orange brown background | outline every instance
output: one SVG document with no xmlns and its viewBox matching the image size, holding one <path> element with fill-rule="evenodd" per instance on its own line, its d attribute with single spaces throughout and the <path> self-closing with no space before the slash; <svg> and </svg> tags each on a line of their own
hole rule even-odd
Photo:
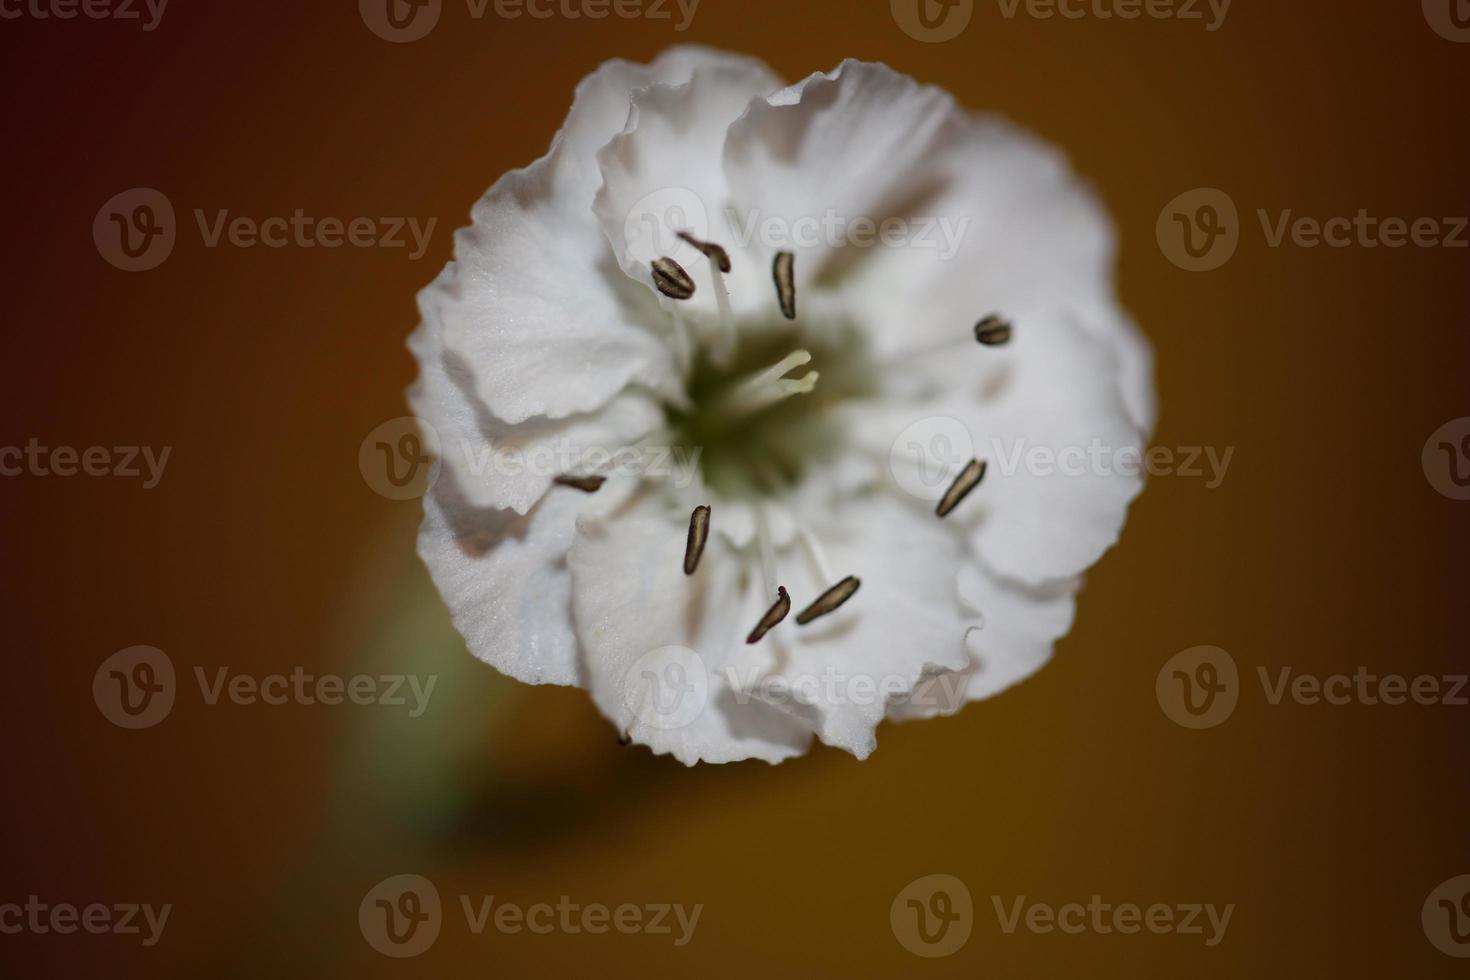
<svg viewBox="0 0 1470 980">
<path fill-rule="evenodd" d="M 711 976 L 1452 976 L 1465 970 L 1425 941 L 1418 908 L 1437 883 L 1470 870 L 1470 708 L 1267 706 L 1254 671 L 1466 673 L 1466 547 L 1470 506 L 1435 494 L 1418 465 L 1422 443 L 1444 421 L 1470 414 L 1470 251 L 1267 248 L 1254 211 L 1413 217 L 1470 215 L 1470 130 L 1464 125 L 1470 49 L 1432 33 L 1417 3 L 1235 2 L 1221 30 L 1173 20 L 1007 20 L 987 1 L 959 39 L 923 45 L 899 31 L 885 1 L 703 0 L 687 33 L 665 20 L 474 20 L 453 0 L 429 38 L 394 46 L 367 31 L 353 0 L 289 4 L 173 1 L 156 31 L 117 21 L 0 20 L 7 142 L 4 444 L 173 446 L 164 481 L 3 478 L 8 628 L 0 901 L 173 903 L 163 942 L 150 950 L 119 936 L 0 936 L 0 976 Z M 1090 574 L 1075 627 L 1048 668 L 1019 688 L 947 720 L 885 728 L 868 763 L 820 747 L 794 763 L 689 769 L 618 744 L 583 692 L 518 686 L 467 656 L 411 547 L 419 506 L 376 497 L 355 466 L 362 436 L 405 410 L 414 296 L 451 255 L 450 232 L 495 177 L 544 153 L 580 78 L 609 56 L 642 60 L 686 40 L 758 54 L 791 81 L 850 56 L 881 60 L 1065 146 L 1117 217 L 1122 296 L 1157 348 L 1162 445 L 1237 447 L 1225 484 L 1156 478 L 1135 506 L 1121 544 Z M 206 706 L 186 691 L 165 723 L 140 733 L 113 728 L 90 701 L 91 676 L 106 656 L 135 643 L 164 649 L 189 687 L 193 670 L 435 673 L 432 708 L 412 723 L 396 708 Z M 454 908 L 435 948 L 415 961 L 380 958 L 358 934 L 357 903 L 384 876 L 424 873 L 446 898 L 705 905 L 688 947 L 658 936 L 469 935 Z M 1191 937 L 1001 934 L 989 896 L 1084 902 L 1096 893 L 1111 901 L 1235 903 L 1228 937 L 1214 949 Z M 204 248 L 191 209 L 239 214 L 439 218 L 427 256 L 414 263 L 400 251 Z M 1173 725 L 1154 702 L 1154 674 L 1177 651 L 1206 642 L 1228 649 L 1252 681 L 1228 724 L 1197 733 Z M 162 189 L 180 213 L 179 246 L 158 270 L 128 275 L 101 261 L 89 230 L 103 201 L 136 185 Z M 1220 271 L 1191 275 L 1166 261 L 1153 236 L 1164 203 L 1200 185 L 1226 189 L 1246 222 L 1239 253 Z M 911 880 L 937 871 L 962 877 L 976 898 L 976 933 L 957 955 L 921 961 L 894 941 L 888 903 Z"/>
</svg>

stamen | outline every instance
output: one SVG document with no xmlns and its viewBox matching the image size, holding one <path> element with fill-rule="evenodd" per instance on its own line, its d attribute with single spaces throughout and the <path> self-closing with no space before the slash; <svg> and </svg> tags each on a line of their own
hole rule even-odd
<svg viewBox="0 0 1470 980">
<path fill-rule="evenodd" d="M 770 367 L 757 372 L 734 386 L 717 399 L 711 409 L 719 414 L 738 417 L 760 410 L 794 395 L 805 394 L 814 390 L 820 373 L 813 371 L 797 379 L 783 377 L 790 371 L 811 361 L 811 354 L 804 350 L 797 350 Z"/>
<path fill-rule="evenodd" d="M 819 581 L 830 581 L 833 577 L 830 564 L 824 549 L 813 533 L 804 528 L 799 528 L 798 535 L 804 546 Z"/>
<path fill-rule="evenodd" d="M 732 268 L 728 254 L 724 248 L 717 244 L 699 240 L 687 232 L 678 232 L 677 237 L 689 244 L 713 261 L 722 273 L 730 273 Z"/>
<path fill-rule="evenodd" d="M 692 363 L 694 343 L 692 339 L 692 329 L 685 319 L 677 304 L 664 303 L 663 306 L 670 312 L 673 323 L 673 342 L 675 357 L 681 374 L 687 374 Z"/>
<path fill-rule="evenodd" d="M 987 463 L 972 459 L 964 468 L 943 496 L 936 507 L 936 514 L 941 518 L 947 516 L 981 481 L 987 469 Z"/>
<path fill-rule="evenodd" d="M 758 504 L 753 508 L 755 518 L 756 540 L 764 588 L 767 594 L 780 588 L 777 577 L 774 545 L 767 520 L 765 506 Z"/>
<path fill-rule="evenodd" d="M 651 262 L 653 282 L 657 289 L 664 295 L 677 300 L 686 300 L 693 296 L 696 286 L 686 271 L 674 259 L 667 257 L 662 257 Z"/>
<path fill-rule="evenodd" d="M 796 294 L 794 278 L 794 253 L 782 251 L 776 255 L 773 267 L 773 275 L 782 312 L 787 319 L 794 320 L 796 316 Z"/>
<path fill-rule="evenodd" d="M 805 625 L 838 609 L 857 592 L 860 586 L 860 580 L 853 576 L 849 576 L 825 592 L 797 616 L 796 622 L 800 625 Z"/>
<path fill-rule="evenodd" d="M 1012 334 L 1012 324 L 1007 320 L 997 315 L 989 315 L 977 322 L 974 328 L 974 333 L 976 341 L 985 346 L 1000 346 L 1009 342 Z"/>
<path fill-rule="evenodd" d="M 694 508 L 690 519 L 683 568 L 686 575 L 692 575 L 697 568 L 705 547 L 708 536 L 711 513 L 711 508 L 705 504 Z"/>
<path fill-rule="evenodd" d="M 687 232 L 679 232 L 678 237 L 700 251 L 708 260 L 717 306 L 721 336 L 719 346 L 712 351 L 712 358 L 718 364 L 727 365 L 733 357 L 737 343 L 737 332 L 728 289 L 723 276 L 732 269 L 731 261 L 725 249 L 718 244 L 701 241 Z"/>
<path fill-rule="evenodd" d="M 606 481 L 606 477 L 600 476 L 588 476 L 558 475 L 553 481 L 556 485 L 568 487 L 590 494 L 598 491 Z"/>
<path fill-rule="evenodd" d="M 790 611 L 790 598 L 786 588 L 778 586 L 778 599 L 762 617 L 755 627 L 747 637 L 747 644 L 755 644 L 771 629 L 783 621 Z"/>
</svg>

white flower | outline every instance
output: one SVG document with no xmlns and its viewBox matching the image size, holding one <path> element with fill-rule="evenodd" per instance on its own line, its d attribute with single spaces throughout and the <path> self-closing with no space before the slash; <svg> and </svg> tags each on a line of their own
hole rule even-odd
<svg viewBox="0 0 1470 980">
<path fill-rule="evenodd" d="M 878 65 L 851 61 L 788 88 L 759 61 L 703 49 L 675 48 L 647 66 L 611 61 L 584 80 L 548 155 L 495 183 L 456 240 L 456 259 L 420 297 L 422 324 L 410 342 L 423 371 L 409 398 L 444 444 L 444 472 L 427 502 L 418 548 L 472 652 L 522 682 L 585 686 L 622 736 L 689 763 L 760 758 L 774 763 L 805 751 L 813 737 L 866 758 L 884 717 L 926 717 L 996 693 L 1035 672 L 1070 626 L 1081 574 L 1115 542 L 1142 479 L 1119 467 L 1087 472 L 998 464 L 991 447 L 1140 447 L 1152 425 L 1151 354 L 1113 297 L 1111 225 L 1056 152 L 1003 122 L 965 115 L 948 95 Z M 572 449 L 671 446 L 700 451 L 697 481 L 623 475 L 567 486 L 600 473 L 483 467 L 485 447 L 530 457 L 550 445 Z M 988 469 L 954 458 L 931 496 L 915 495 L 895 439 L 963 442 Z M 912 239 L 862 247 L 857 233 L 900 218 Z M 936 220 L 963 231 L 949 251 L 917 241 Z"/>
</svg>

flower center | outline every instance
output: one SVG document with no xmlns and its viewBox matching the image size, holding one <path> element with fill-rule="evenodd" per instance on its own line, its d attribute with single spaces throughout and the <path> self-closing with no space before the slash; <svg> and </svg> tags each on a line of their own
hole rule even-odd
<svg viewBox="0 0 1470 980">
<path fill-rule="evenodd" d="M 702 348 L 694 352 L 687 380 L 688 408 L 669 410 L 669 422 L 676 444 L 697 457 L 706 486 L 721 497 L 768 496 L 799 481 L 841 447 L 834 410 L 843 401 L 871 395 L 875 374 L 854 329 L 841 330 L 841 344 L 805 335 L 790 323 L 773 331 L 742 332 L 742 344 L 730 359 Z"/>
<path fill-rule="evenodd" d="M 723 277 L 732 267 L 725 249 L 682 232 L 680 236 L 708 259 L 719 312 L 719 336 L 713 344 L 697 345 L 677 304 L 694 296 L 695 282 L 675 260 L 666 256 L 652 262 L 651 275 L 655 288 L 675 305 L 665 307 L 673 318 L 676 357 L 686 372 L 688 405 L 669 408 L 669 427 L 664 431 L 699 460 L 706 490 L 722 497 L 756 499 L 776 495 L 831 459 L 844 444 L 835 408 L 844 400 L 874 395 L 880 364 L 873 359 L 861 333 L 849 322 L 822 316 L 799 327 L 793 253 L 776 254 L 772 274 L 783 322 L 754 324 L 746 332 L 737 329 Z M 757 546 L 765 590 L 777 598 L 745 641 L 753 645 L 784 620 L 791 608 L 790 594 L 779 582 L 770 534 L 759 504 L 755 509 Z M 860 580 L 851 574 L 827 588 L 796 617 L 797 626 L 804 626 L 842 607 L 860 588 Z M 695 575 L 708 538 L 713 508 L 702 503 L 691 512 L 683 571 Z M 942 498 L 935 513 L 943 519 L 982 481 L 986 466 L 972 459 Z M 1010 322 L 992 314 L 975 323 L 973 340 L 988 347 L 1004 345 L 1011 339 Z M 814 534 L 797 528 L 822 581 L 832 582 L 831 571 Z M 815 368 L 795 377 L 794 372 L 810 364 Z M 599 483 L 578 488 L 595 492 Z"/>
</svg>

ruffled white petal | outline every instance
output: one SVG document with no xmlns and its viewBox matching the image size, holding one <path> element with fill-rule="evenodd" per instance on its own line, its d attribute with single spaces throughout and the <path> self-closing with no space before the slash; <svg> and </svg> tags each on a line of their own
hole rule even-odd
<svg viewBox="0 0 1470 980">
<path fill-rule="evenodd" d="M 680 231 L 721 246 L 732 259 L 730 272 L 719 277 L 735 311 L 750 311 L 759 302 L 774 306 L 770 269 L 760 266 L 758 255 L 743 248 L 740 234 L 729 224 L 729 193 L 721 161 L 727 130 L 753 102 L 780 87 L 780 79 L 759 64 L 730 64 L 697 68 L 688 83 L 655 86 L 635 94 L 627 128 L 597 154 L 605 181 L 595 201 L 595 211 L 626 275 L 653 291 L 651 264 L 654 259 L 670 256 L 688 272 L 697 286 L 693 297 L 685 301 L 664 300 L 666 306 L 696 320 L 707 344 L 719 344 L 719 297 L 709 258 L 677 236 Z"/>
<path fill-rule="evenodd" d="M 418 537 L 418 550 L 471 653 L 503 673 L 529 684 L 581 685 L 576 643 L 570 620 L 571 580 L 564 563 L 580 501 L 577 492 L 566 488 L 550 494 L 528 515 L 474 509 L 440 490 L 425 498 L 425 516 Z"/>
<path fill-rule="evenodd" d="M 683 83 L 698 66 L 750 65 L 750 60 L 694 48 L 679 49 L 646 67 L 611 61 L 581 85 L 570 116 L 547 156 L 528 167 L 503 176 L 472 210 L 473 224 L 456 235 L 455 262 L 451 275 L 429 287 L 443 320 L 445 350 L 462 360 L 472 375 L 475 392 L 493 416 L 510 424 L 541 416 L 556 419 L 595 411 L 632 384 L 676 400 L 682 386 L 664 336 L 648 329 L 648 299 L 627 287 L 589 210 L 597 187 L 595 152 L 625 124 L 633 91 L 645 85 Z"/>
<path fill-rule="evenodd" d="M 743 637 L 764 609 L 743 565 L 720 536 L 712 534 L 698 571 L 690 577 L 682 572 L 687 517 L 667 510 L 662 503 L 650 497 L 605 520 L 589 518 L 581 522 L 568 559 L 572 574 L 576 628 L 585 653 L 589 688 L 601 712 L 634 741 L 687 764 L 760 759 L 774 763 L 806 751 L 811 735 L 801 724 L 757 699 L 737 695 L 728 682 L 729 669 L 768 667 L 770 651 L 745 646 Z"/>
<path fill-rule="evenodd" d="M 951 96 L 936 88 L 923 86 L 883 65 L 847 60 L 832 72 L 816 75 L 757 104 L 731 127 L 725 146 L 725 166 L 734 207 L 744 222 L 773 220 L 792 243 L 799 291 L 825 275 L 843 248 L 829 240 L 826 224 L 833 220 L 843 225 L 861 218 L 877 218 L 899 209 L 925 190 L 916 176 L 924 174 L 928 160 L 953 141 L 964 121 Z"/>
<path fill-rule="evenodd" d="M 954 385 L 933 399 L 902 404 L 887 402 L 849 408 L 850 431 L 874 453 L 888 455 L 901 433 L 937 419 L 955 420 L 969 440 L 962 447 L 949 440 L 951 471 L 938 489 L 949 482 L 972 454 L 989 466 L 982 483 L 945 521 L 968 534 L 978 556 L 1000 574 L 1030 585 L 1076 576 L 1097 561 L 1118 538 L 1131 500 L 1143 489 L 1139 463 L 1144 441 L 1130 417 L 1119 388 L 1117 362 L 1111 350 L 1069 316 L 1035 317 L 1018 329 L 1007 354 L 1005 373 L 976 390 Z M 976 346 L 956 353 L 982 363 L 993 351 Z M 932 508 L 932 498 L 914 502 Z"/>
<path fill-rule="evenodd" d="M 839 511 L 805 516 L 831 566 L 832 582 L 820 579 L 797 543 L 781 552 L 779 579 L 792 595 L 792 616 L 760 642 L 776 652 L 774 669 L 762 676 L 749 671 L 744 685 L 812 727 L 822 741 L 865 759 L 876 747 L 876 730 L 892 701 L 906 698 L 927 678 L 965 669 L 970 663 L 965 644 L 966 628 L 975 621 L 959 607 L 956 585 L 961 556 L 958 538 L 932 516 L 926 517 L 885 494 L 851 501 Z M 804 626 L 796 625 L 795 616 L 839 579 L 850 574 L 862 580 L 860 590 L 837 611 Z"/>
<path fill-rule="evenodd" d="M 1023 326 L 1032 318 L 1069 313 L 1111 347 L 1121 367 L 1123 392 L 1134 425 L 1151 433 L 1155 416 L 1151 354 L 1135 327 L 1117 305 L 1114 291 L 1116 236 L 1111 220 L 1092 190 L 1075 176 L 1062 152 L 1007 122 L 991 118 L 969 119 L 958 136 L 915 177 L 931 188 L 924 200 L 902 215 L 910 236 L 894 247 L 875 247 L 861 274 L 845 284 L 852 308 L 884 352 L 926 347 L 949 338 L 964 339 L 979 318 L 996 312 Z"/>
<path fill-rule="evenodd" d="M 969 633 L 967 643 L 972 662 L 965 670 L 926 681 L 909 698 L 890 707 L 890 718 L 905 720 L 955 713 L 966 702 L 990 698 L 1027 679 L 1050 660 L 1055 642 L 1069 632 L 1074 616 L 1078 580 L 1066 580 L 1030 588 L 1003 579 L 975 563 L 967 563 L 960 573 L 959 588 L 962 600 L 983 619 L 983 626 Z"/>
<path fill-rule="evenodd" d="M 472 375 L 461 359 L 443 350 L 441 318 L 432 302 L 434 294 L 421 295 L 422 322 L 408 342 L 420 365 L 420 376 L 407 395 L 415 415 L 429 422 L 440 437 L 442 460 L 467 503 L 477 508 L 510 509 L 525 515 L 565 469 L 575 470 L 577 462 L 609 454 L 636 441 L 662 424 L 664 412 L 653 399 L 638 391 L 621 393 L 597 412 L 558 419 L 532 419 L 515 426 L 491 415 L 474 393 Z"/>
</svg>

